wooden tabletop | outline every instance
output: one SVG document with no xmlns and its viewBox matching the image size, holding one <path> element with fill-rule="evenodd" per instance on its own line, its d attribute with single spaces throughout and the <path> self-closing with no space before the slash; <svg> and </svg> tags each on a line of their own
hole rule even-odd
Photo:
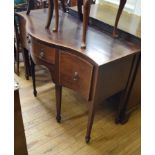
<svg viewBox="0 0 155 155">
<path fill-rule="evenodd" d="M 135 53 L 140 52 L 140 46 L 125 40 L 120 39 L 115 39 L 109 34 L 104 33 L 99 30 L 96 29 L 91 27 L 88 27 L 87 36 L 87 45 L 86 49 L 81 49 L 82 29 L 82 24 L 79 20 L 72 16 L 66 13 L 59 11 L 59 28 L 58 32 L 52 32 L 52 28 L 54 27 L 54 19 L 53 19 L 49 30 L 45 30 L 45 26 L 47 18 L 47 9 L 40 9 L 38 10 L 32 10 L 29 16 L 26 15 L 26 12 L 22 12 L 18 13 L 17 14 L 25 18 L 26 20 L 26 28 L 28 33 L 32 36 L 51 45 L 60 46 L 58 47 L 64 49 L 69 50 L 73 50 L 91 59 L 98 65 L 104 65 L 104 64 L 121 58 Z"/>
</svg>

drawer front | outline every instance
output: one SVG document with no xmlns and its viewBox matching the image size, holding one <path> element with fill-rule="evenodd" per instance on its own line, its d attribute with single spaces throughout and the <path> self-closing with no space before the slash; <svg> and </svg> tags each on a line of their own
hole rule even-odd
<svg viewBox="0 0 155 155">
<path fill-rule="evenodd" d="M 60 56 L 60 83 L 64 86 L 72 89 L 78 92 L 84 97 L 88 100 L 89 100 L 90 92 L 91 83 L 92 79 L 93 65 L 85 60 L 84 59 L 72 54 L 65 52 L 61 51 Z"/>
<path fill-rule="evenodd" d="M 38 43 L 40 42 L 34 41 L 32 39 L 32 55 L 33 55 L 41 60 L 51 64 L 55 64 L 55 48 L 50 47 L 47 45 L 42 44 L 44 43 Z"/>
</svg>

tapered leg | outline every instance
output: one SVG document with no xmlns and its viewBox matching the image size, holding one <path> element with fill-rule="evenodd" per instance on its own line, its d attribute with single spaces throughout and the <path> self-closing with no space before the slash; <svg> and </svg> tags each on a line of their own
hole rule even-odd
<svg viewBox="0 0 155 155">
<path fill-rule="evenodd" d="M 115 122 L 117 124 L 121 123 L 122 124 L 126 123 L 128 121 L 129 115 L 126 114 L 126 109 L 127 97 L 129 92 L 125 89 L 126 90 L 122 91 L 120 98 L 118 110 L 116 115 Z"/>
<path fill-rule="evenodd" d="M 91 136 L 90 138 L 93 123 L 94 119 L 95 111 L 95 103 L 93 100 L 90 104 L 89 110 L 88 113 L 89 111 L 88 115 L 88 119 L 87 130 L 85 139 L 86 143 L 89 143 Z"/>
<path fill-rule="evenodd" d="M 122 13 L 122 12 L 127 0 L 120 0 L 119 8 L 117 14 L 115 21 L 115 23 L 113 31 L 113 37 L 118 37 L 118 36 L 117 32 L 116 32 L 119 20 Z"/>
<path fill-rule="evenodd" d="M 53 16 L 54 4 L 53 0 L 48 0 L 48 15 L 47 22 L 45 28 L 47 28 L 48 30 L 49 27 Z"/>
<path fill-rule="evenodd" d="M 19 76 L 19 40 L 18 27 L 16 20 L 14 20 L 14 28 L 15 36 L 14 40 L 15 38 L 14 43 L 14 59 L 17 65 L 16 64 L 15 71 L 18 76 Z"/>
<path fill-rule="evenodd" d="M 84 0 L 77 0 L 77 4 L 78 14 L 80 20 L 83 21 L 82 9 L 83 1 Z"/>
<path fill-rule="evenodd" d="M 28 0 L 28 4 L 27 13 L 25 14 L 29 15 L 29 14 L 32 8 L 33 10 L 34 6 L 34 0 Z"/>
<path fill-rule="evenodd" d="M 37 95 L 36 87 L 35 78 L 35 65 L 31 57 L 30 56 L 31 66 L 31 73 L 33 85 L 33 93 L 36 98 Z"/>
<path fill-rule="evenodd" d="M 16 62 L 17 60 L 17 75 L 19 75 L 19 60 L 20 62 L 19 57 L 19 49 L 17 49 Z"/>
<path fill-rule="evenodd" d="M 53 30 L 55 32 L 59 31 L 58 30 L 59 16 L 59 11 L 58 4 L 58 0 L 54 0 L 54 4 L 55 16 L 55 26 Z"/>
<path fill-rule="evenodd" d="M 22 51 L 24 61 L 25 73 L 25 77 L 28 81 L 29 79 L 29 74 L 30 76 L 29 70 L 30 72 L 30 67 L 29 58 L 28 51 L 24 48 Z"/>
<path fill-rule="evenodd" d="M 14 66 L 15 68 L 14 69 L 16 74 L 19 76 L 19 50 L 17 46 L 16 47 L 14 42 L 14 60 L 15 61 L 14 64 L 18 64 Z M 16 67 L 15 66 L 16 66 Z"/>
<path fill-rule="evenodd" d="M 132 92 L 132 90 L 136 76 L 139 66 L 140 62 L 141 56 L 140 54 L 136 54 L 134 57 L 131 68 L 129 76 L 129 79 L 126 85 L 126 87 L 122 93 L 120 98 L 120 102 L 118 108 L 118 110 L 115 121 L 116 123 L 120 123 L 123 124 L 127 122 L 129 117 L 129 114 L 127 114 L 127 108 L 129 100 L 129 98 Z"/>
<path fill-rule="evenodd" d="M 62 86 L 56 84 L 55 86 L 56 94 L 56 112 L 57 110 L 56 118 L 57 122 L 60 122 L 61 120 L 61 104 L 62 90 Z"/>
<path fill-rule="evenodd" d="M 83 8 L 83 30 L 82 39 L 82 43 L 81 48 L 86 48 L 86 36 L 88 24 L 89 17 L 90 11 L 90 0 L 85 0 Z"/>
</svg>

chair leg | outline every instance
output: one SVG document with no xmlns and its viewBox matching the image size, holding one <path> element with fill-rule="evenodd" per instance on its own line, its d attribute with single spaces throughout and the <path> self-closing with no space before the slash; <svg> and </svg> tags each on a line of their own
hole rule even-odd
<svg viewBox="0 0 155 155">
<path fill-rule="evenodd" d="M 30 56 L 31 66 L 31 73 L 33 85 L 33 93 L 36 98 L 37 95 L 36 87 L 35 78 L 35 65 L 31 57 Z"/>
<path fill-rule="evenodd" d="M 28 52 L 25 48 L 22 50 L 23 52 L 22 51 L 23 55 L 24 63 L 25 71 L 25 77 L 28 81 L 29 80 L 30 70 L 29 56 Z"/>
<path fill-rule="evenodd" d="M 47 22 L 45 28 L 48 29 L 49 27 L 53 16 L 54 4 L 53 0 L 48 0 L 48 15 Z"/>
<path fill-rule="evenodd" d="M 82 43 L 81 48 L 86 48 L 86 36 L 88 25 L 90 10 L 90 0 L 86 0 L 84 3 L 83 10 L 83 28 Z"/>
<path fill-rule="evenodd" d="M 29 15 L 32 8 L 33 10 L 34 6 L 34 0 L 28 0 L 28 4 L 27 13 L 25 14 Z"/>
<path fill-rule="evenodd" d="M 19 76 L 19 50 L 15 47 L 15 43 L 14 46 L 14 60 L 15 62 L 13 63 L 18 65 L 14 65 L 14 69 L 16 74 Z M 17 66 L 17 67 L 16 68 L 16 66 Z"/>
<path fill-rule="evenodd" d="M 64 13 L 65 12 L 66 12 L 65 0 L 60 0 L 61 2 L 62 8 Z"/>
<path fill-rule="evenodd" d="M 61 104 L 62 90 L 62 86 L 56 84 L 55 86 L 56 94 L 56 108 L 57 112 L 56 117 L 57 122 L 59 122 L 60 124 L 61 118 Z"/>
<path fill-rule="evenodd" d="M 119 8 L 116 16 L 115 23 L 113 31 L 113 37 L 118 37 L 118 36 L 117 32 L 116 32 L 119 20 L 125 5 L 127 0 L 120 0 Z"/>
<path fill-rule="evenodd" d="M 77 5 L 78 15 L 80 20 L 83 21 L 82 9 L 83 1 L 84 0 L 77 0 Z"/>
<path fill-rule="evenodd" d="M 16 56 L 17 56 L 17 74 L 19 77 L 19 50 Z"/>
</svg>

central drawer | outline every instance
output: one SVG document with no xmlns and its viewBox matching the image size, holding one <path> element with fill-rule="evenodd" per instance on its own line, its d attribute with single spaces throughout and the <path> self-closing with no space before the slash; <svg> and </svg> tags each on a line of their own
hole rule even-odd
<svg viewBox="0 0 155 155">
<path fill-rule="evenodd" d="M 72 54 L 62 51 L 60 53 L 60 83 L 64 86 L 72 89 L 78 92 L 84 97 L 88 100 L 89 100 L 91 84 L 92 79 L 93 65 L 84 59 Z"/>
<path fill-rule="evenodd" d="M 32 53 L 33 55 L 41 60 L 51 64 L 55 64 L 55 48 L 53 48 L 49 46 L 42 43 L 38 42 L 35 40 L 34 42 L 33 40 L 32 47 Z"/>
</svg>

